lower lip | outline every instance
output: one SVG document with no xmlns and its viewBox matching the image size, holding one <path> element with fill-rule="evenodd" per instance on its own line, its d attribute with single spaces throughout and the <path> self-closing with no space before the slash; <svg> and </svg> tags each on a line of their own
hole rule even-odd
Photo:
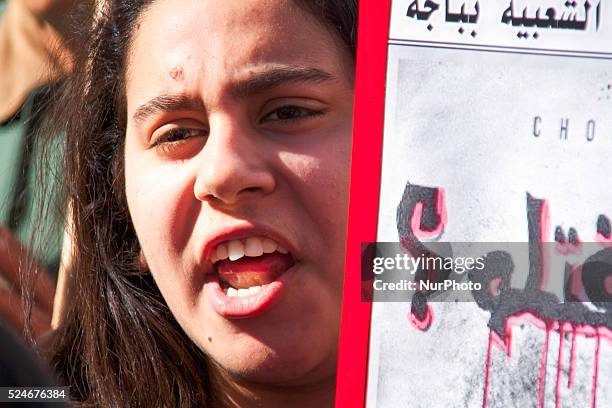
<svg viewBox="0 0 612 408">
<path fill-rule="evenodd" d="M 253 317 L 262 313 L 268 309 L 279 299 L 291 278 L 294 269 L 297 265 L 294 265 L 279 276 L 272 282 L 268 284 L 262 285 L 260 290 L 256 293 L 244 296 L 231 297 L 227 295 L 221 286 L 216 275 L 211 275 L 205 285 L 205 289 L 210 303 L 214 311 L 222 317 L 230 319 L 240 319 Z"/>
</svg>

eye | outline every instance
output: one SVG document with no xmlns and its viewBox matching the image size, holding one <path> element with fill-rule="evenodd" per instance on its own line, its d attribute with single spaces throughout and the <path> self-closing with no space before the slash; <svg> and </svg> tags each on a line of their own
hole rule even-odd
<svg viewBox="0 0 612 408">
<path fill-rule="evenodd" d="M 289 122 L 305 118 L 317 116 L 325 114 L 320 110 L 315 110 L 303 107 L 291 105 L 280 107 L 264 116 L 261 120 L 262 123 L 279 121 L 284 122 Z"/>
<path fill-rule="evenodd" d="M 161 158 L 168 160 L 183 160 L 193 156 L 199 152 L 206 142 L 210 131 L 204 126 L 196 126 L 185 123 L 181 126 L 180 122 L 175 124 L 164 126 L 158 129 L 153 133 L 149 147 Z"/>
<path fill-rule="evenodd" d="M 208 131 L 204 129 L 190 128 L 180 127 L 176 127 L 168 130 L 162 133 L 151 145 L 151 147 L 156 147 L 163 144 L 176 144 L 186 140 L 193 137 L 202 136 L 208 136 Z"/>
</svg>

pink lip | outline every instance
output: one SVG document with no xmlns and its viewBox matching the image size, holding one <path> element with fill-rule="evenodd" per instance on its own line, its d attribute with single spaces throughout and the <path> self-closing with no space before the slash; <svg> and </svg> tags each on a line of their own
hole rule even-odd
<svg viewBox="0 0 612 408">
<path fill-rule="evenodd" d="M 292 277 L 296 264 L 282 274 L 274 281 L 265 285 L 256 293 L 241 297 L 231 297 L 226 294 L 221 287 L 217 277 L 213 275 L 209 275 L 207 281 L 204 286 L 211 306 L 216 313 L 223 317 L 230 319 L 242 319 L 256 316 L 264 312 L 272 306 L 281 296 L 289 281 Z"/>
</svg>

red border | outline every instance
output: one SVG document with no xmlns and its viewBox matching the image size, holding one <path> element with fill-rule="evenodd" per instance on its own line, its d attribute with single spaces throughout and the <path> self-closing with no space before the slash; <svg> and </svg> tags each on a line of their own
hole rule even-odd
<svg viewBox="0 0 612 408">
<path fill-rule="evenodd" d="M 359 22 L 355 92 L 355 105 L 348 232 L 345 279 L 336 392 L 336 408 L 365 406 L 370 321 L 371 317 L 371 303 L 361 301 L 361 242 L 376 242 L 381 171 L 387 50 L 391 0 L 359 0 Z"/>
</svg>

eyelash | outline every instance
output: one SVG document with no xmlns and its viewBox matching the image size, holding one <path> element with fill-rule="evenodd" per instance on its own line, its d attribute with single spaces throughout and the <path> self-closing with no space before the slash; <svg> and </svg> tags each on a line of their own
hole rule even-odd
<svg viewBox="0 0 612 408">
<path fill-rule="evenodd" d="M 159 146 L 163 144 L 169 144 L 178 143 L 187 139 L 191 137 L 197 136 L 201 136 L 204 132 L 207 137 L 208 132 L 202 129 L 192 128 L 181 127 L 177 128 L 174 128 L 167 131 L 153 143 L 152 143 L 151 147 L 155 147 Z"/>
<path fill-rule="evenodd" d="M 259 123 L 273 122 L 291 123 L 313 117 L 324 115 L 326 113 L 321 110 L 315 110 L 293 105 L 286 105 L 278 108 L 268 114 L 261 119 Z M 156 140 L 151 145 L 152 148 L 165 146 L 179 143 L 191 137 L 200 136 L 204 133 L 208 137 L 208 132 L 203 129 L 182 127 L 177 127 L 169 130 L 164 133 Z M 297 116 L 282 118 L 279 115 L 284 109 L 286 113 L 297 113 Z M 271 119 L 274 114 L 278 118 Z"/>
<path fill-rule="evenodd" d="M 323 115 L 325 112 L 321 110 L 315 110 L 303 107 L 292 105 L 288 105 L 286 106 L 282 106 L 271 112 L 265 116 L 260 120 L 260 123 L 269 122 L 267 121 L 289 123 L 309 118 Z M 291 110 L 294 114 L 297 110 L 299 112 L 298 116 L 283 119 L 279 117 L 279 112 L 284 110 Z M 275 114 L 278 118 L 274 119 L 270 119 L 270 117 Z"/>
</svg>

